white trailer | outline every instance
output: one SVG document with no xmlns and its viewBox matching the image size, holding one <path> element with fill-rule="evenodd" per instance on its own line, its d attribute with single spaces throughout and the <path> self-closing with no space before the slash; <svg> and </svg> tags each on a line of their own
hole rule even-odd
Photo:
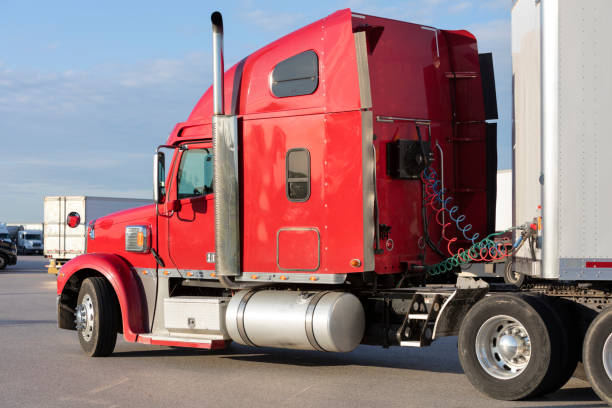
<svg viewBox="0 0 612 408">
<path fill-rule="evenodd" d="M 49 196 L 44 199 L 44 256 L 58 262 L 66 261 L 86 252 L 87 241 L 86 236 L 88 223 L 98 218 L 120 210 L 147 205 L 153 202 L 149 199 L 141 199 L 106 197 L 80 196 Z M 74 221 L 78 216 L 78 223 L 71 228 L 69 217 Z"/>
</svg>

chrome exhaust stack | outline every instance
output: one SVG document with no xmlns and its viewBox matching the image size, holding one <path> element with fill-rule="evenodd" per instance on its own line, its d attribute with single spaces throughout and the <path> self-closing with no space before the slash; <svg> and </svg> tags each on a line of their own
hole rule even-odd
<svg viewBox="0 0 612 408">
<path fill-rule="evenodd" d="M 240 275 L 240 210 L 238 152 L 238 134 L 237 117 L 233 115 L 225 115 L 224 102 L 224 72 L 223 49 L 223 25 L 221 13 L 215 11 L 211 16 L 213 35 L 213 103 L 212 127 L 214 160 L 214 179 L 213 183 L 215 198 L 215 272 L 223 284 L 230 285 L 224 277 Z"/>
<path fill-rule="evenodd" d="M 224 115 L 224 68 L 223 45 L 223 24 L 221 12 L 216 11 L 211 14 L 213 37 L 213 115 Z"/>
</svg>

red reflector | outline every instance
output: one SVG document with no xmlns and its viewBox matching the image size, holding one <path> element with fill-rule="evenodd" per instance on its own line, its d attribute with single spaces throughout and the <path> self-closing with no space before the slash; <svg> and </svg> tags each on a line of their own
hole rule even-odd
<svg viewBox="0 0 612 408">
<path fill-rule="evenodd" d="M 612 262 L 586 262 L 586 268 L 612 268 Z"/>
<path fill-rule="evenodd" d="M 67 219 L 67 225 L 71 228 L 76 228 L 80 223 L 80 215 L 76 212 L 72 212 L 68 214 Z"/>
</svg>

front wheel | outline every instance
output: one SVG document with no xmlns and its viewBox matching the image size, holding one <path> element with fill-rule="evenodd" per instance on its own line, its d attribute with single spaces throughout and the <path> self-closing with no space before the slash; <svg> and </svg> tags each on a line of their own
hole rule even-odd
<svg viewBox="0 0 612 408">
<path fill-rule="evenodd" d="M 612 406 L 612 307 L 600 313 L 590 325 L 584 340 L 583 349 L 583 362 L 586 375 L 593 389 L 601 399 Z"/>
<path fill-rule="evenodd" d="M 0 255 L 0 270 L 5 269 L 8 263 L 6 256 Z"/>
<path fill-rule="evenodd" d="M 552 382 L 556 380 L 561 367 L 560 357 L 564 350 L 560 331 L 547 308 L 543 307 L 542 303 L 533 297 L 508 294 L 500 294 L 484 298 L 471 308 L 465 317 L 461 326 L 458 339 L 459 359 L 466 375 L 474 387 L 484 394 L 497 399 L 508 400 L 516 400 L 539 395 L 549 390 Z"/>
<path fill-rule="evenodd" d="M 119 323 L 116 308 L 118 307 L 114 291 L 111 285 L 105 278 L 97 277 L 92 277 L 84 280 L 80 289 L 75 314 L 76 320 L 75 320 L 79 341 L 86 354 L 92 357 L 107 356 L 113 352 L 116 342 Z"/>
</svg>

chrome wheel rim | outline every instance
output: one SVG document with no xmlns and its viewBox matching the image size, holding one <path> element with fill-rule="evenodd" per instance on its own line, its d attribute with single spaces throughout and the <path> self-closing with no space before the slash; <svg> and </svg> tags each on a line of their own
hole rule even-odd
<svg viewBox="0 0 612 408">
<path fill-rule="evenodd" d="M 93 333 L 94 323 L 94 311 L 93 302 L 89 294 L 86 294 L 83 298 L 81 304 L 77 305 L 75 313 L 76 320 L 75 318 L 76 329 L 78 330 L 85 341 L 90 341 L 92 337 Z"/>
<path fill-rule="evenodd" d="M 612 381 L 612 333 L 610 333 L 606 340 L 604 344 L 602 355 L 602 359 L 604 368 L 610 381 Z"/>
<path fill-rule="evenodd" d="M 490 375 L 499 379 L 506 380 L 514 378 L 521 374 L 527 366 L 529 362 L 531 354 L 531 346 L 529 334 L 525 328 L 518 320 L 506 315 L 499 315 L 490 318 L 481 326 L 476 336 L 475 347 L 478 360 L 482 368 Z"/>
</svg>

